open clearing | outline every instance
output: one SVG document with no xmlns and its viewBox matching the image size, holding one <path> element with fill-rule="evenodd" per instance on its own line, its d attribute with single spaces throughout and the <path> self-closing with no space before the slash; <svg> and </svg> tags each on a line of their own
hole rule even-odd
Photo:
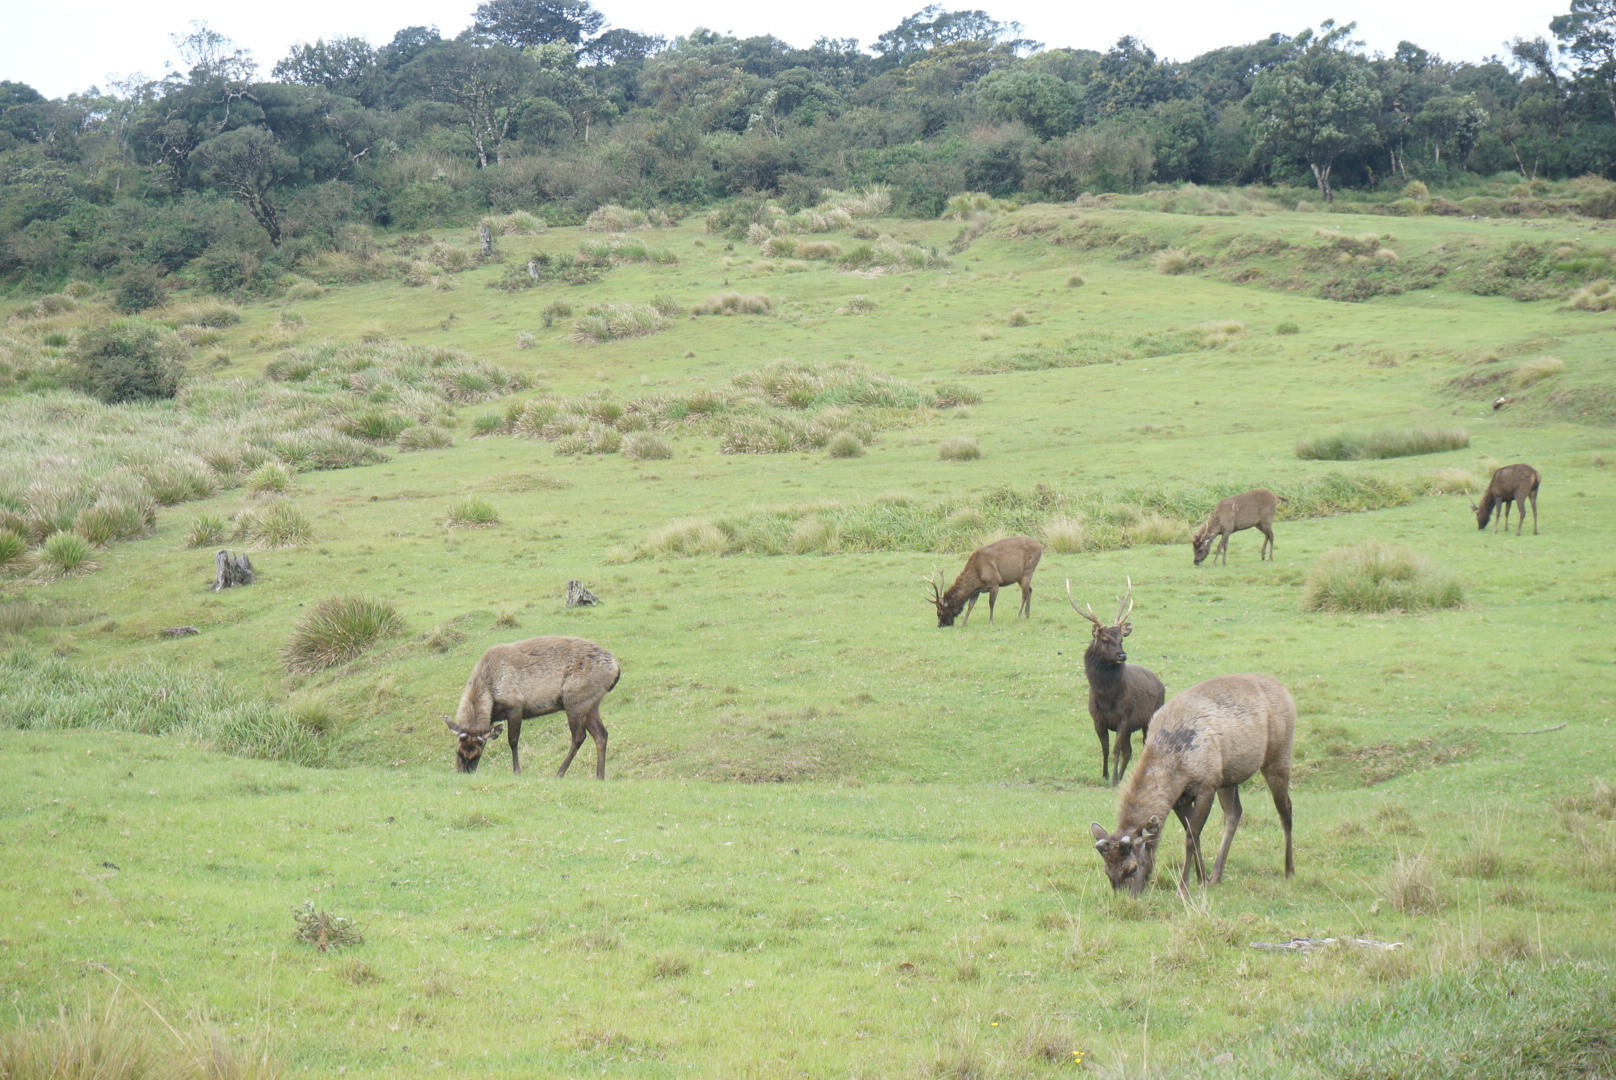
<svg viewBox="0 0 1616 1080">
<path fill-rule="evenodd" d="M 1249 215 L 1217 218 L 1036 205 L 1001 218 L 948 264 L 909 272 L 853 273 L 704 235 L 699 219 L 655 232 L 677 264 L 627 264 L 598 282 L 498 292 L 501 265 L 457 274 L 451 290 L 384 281 L 329 288 L 322 297 L 248 304 L 217 337 L 229 365 L 193 364 L 194 379 L 256 382 L 294 349 L 361 339 L 453 348 L 531 379 L 531 387 L 477 404 L 433 405 L 452 446 L 399 451 L 383 464 L 298 473 L 290 495 L 314 539 L 282 550 L 250 545 L 258 582 L 209 593 L 215 550 L 185 546 L 200 515 L 229 519 L 254 497 L 239 486 L 159 511 L 155 530 L 94 552 L 100 570 L 46 584 L 14 575 L 6 587 L 58 614 L 0 639 L 0 992 L 26 1022 L 115 996 L 142 1022 L 214 1029 L 268 1048 L 286 1072 L 345 1076 L 1033 1076 L 1610 1077 L 1616 1069 L 1616 329 L 1609 314 L 1517 301 L 1472 286 L 1515 243 L 1596 245 L 1613 229 L 1583 222 Z M 1182 903 L 1173 890 L 1182 853 L 1170 822 L 1155 880 L 1139 902 L 1113 899 L 1091 846 L 1088 823 L 1114 824 L 1114 793 L 1101 783 L 1080 660 L 1088 625 L 1064 604 L 1064 579 L 1104 616 L 1132 578 L 1135 628 L 1128 655 L 1162 675 L 1170 695 L 1213 674 L 1260 670 L 1280 678 L 1297 703 L 1296 878 L 1282 878 L 1280 830 L 1261 784 L 1247 788 L 1244 819 L 1222 885 Z M 528 722 L 525 773 L 492 744 L 482 772 L 453 773 L 444 724 L 475 660 L 489 644 L 572 633 L 600 642 L 624 669 L 601 711 L 611 734 L 606 783 L 550 776 L 566 750 L 559 716 Z M 226 755 L 204 728 L 171 737 L 57 728 L 27 697 L 103 686 L 74 724 L 119 727 L 102 673 L 132 671 L 118 690 L 146 704 L 219 683 L 305 727 L 316 767 Z M 984 599 L 965 628 L 938 629 L 921 581 L 1007 523 L 1079 521 L 1071 553 L 1047 550 L 1034 580 L 1031 620 L 1016 621 L 1013 588 L 990 626 Z M 1464 604 L 1428 615 L 1305 613 L 1304 577 L 1330 550 L 1371 540 L 1406 546 L 1457 577 Z M 671 458 L 556 452 L 588 429 L 532 439 L 507 419 L 526 401 L 656 403 Z M 289 677 L 279 653 L 307 605 L 358 593 L 392 602 L 406 627 L 347 665 Z M 808 401 L 774 406 L 736 377 L 779 360 L 862 365 L 916 390 L 915 404 Z M 1276 522 L 1276 561 L 1258 563 L 1254 530 L 1231 536 L 1227 566 L 1192 566 L 1187 534 L 1219 497 L 1252 485 L 1321 509 Z M 670 296 L 681 312 L 728 291 L 771 299 L 768 314 L 665 316 L 666 328 L 621 340 L 572 341 L 573 323 L 593 304 L 650 305 Z M 1524 460 L 1543 473 L 1539 535 L 1478 531 L 1466 493 L 1441 493 Z M 1467 447 L 1410 457 L 1332 462 L 1297 458 L 1297 442 L 1347 430 L 1463 427 Z M 858 434 L 858 454 L 721 452 L 810 419 Z M 293 937 L 301 904 L 357 919 L 365 943 L 322 951 Z M 576 250 L 589 233 L 557 227 L 532 242 L 505 239 L 508 260 Z M 1250 949 L 1303 936 L 1402 942 L 1392 951 Z M 946 248 L 955 224 L 887 221 L 898 241 Z M 445 528 L 451 505 L 478 495 L 498 512 L 486 528 Z M 679 409 L 721 391 L 751 428 Z M 1342 241 L 1398 252 L 1399 261 L 1331 262 Z M 1319 492 L 1374 491 L 1372 510 L 1336 514 Z M 1175 246 L 1200 257 L 1184 274 L 1157 272 L 1151 253 Z M 36 321 L 25 332 L 71 334 L 84 311 Z M 599 608 L 565 609 L 569 578 L 600 594 Z M 943 460 L 946 439 L 975 439 L 980 457 Z"/>
</svg>

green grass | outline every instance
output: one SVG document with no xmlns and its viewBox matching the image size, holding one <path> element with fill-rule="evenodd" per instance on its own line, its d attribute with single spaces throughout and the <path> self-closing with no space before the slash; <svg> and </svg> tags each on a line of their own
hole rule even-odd
<svg viewBox="0 0 1616 1080">
<path fill-rule="evenodd" d="M 1374 542 L 1334 550 L 1321 556 L 1307 572 L 1301 604 L 1308 610 L 1379 613 L 1391 611 L 1418 612 L 1459 606 L 1463 601 L 1463 587 L 1453 575 L 1431 564 L 1429 560 L 1403 546 Z"/>
<path fill-rule="evenodd" d="M 877 263 L 772 260 L 689 222 L 651 234 L 678 262 L 635 262 L 504 292 L 464 227 L 415 244 L 448 292 L 330 263 L 289 344 L 280 303 L 244 303 L 176 402 L 108 408 L 50 388 L 67 344 L 106 312 L 93 296 L 0 332 L 0 524 L 32 548 L 98 502 L 169 484 L 189 501 L 157 511 L 153 530 L 95 551 L 100 573 L 48 582 L 9 570 L 1 582 L 0 856 L 8 1037 L 139 994 L 185 1037 L 210 1027 L 268 1051 L 284 1075 L 926 1076 L 1583 1077 L 1609 1072 L 1616 826 L 1608 539 L 1616 332 L 1564 303 L 1581 279 L 1513 276 L 1518 245 L 1599 244 L 1584 221 L 1301 213 L 1249 192 L 1166 191 L 1106 205 L 1010 207 L 985 222 L 870 220 L 818 207 L 788 228 L 852 254 L 952 249 L 948 272 L 869 273 Z M 1064 605 L 1063 580 L 1100 611 L 1134 582 L 1130 654 L 1178 691 L 1215 673 L 1272 672 L 1296 697 L 1296 879 L 1281 878 L 1278 822 L 1260 789 L 1250 790 L 1223 884 L 1177 900 L 1178 832 L 1170 825 L 1154 885 L 1135 903 L 1109 895 L 1085 826 L 1115 816 L 1083 705 L 1087 625 Z M 584 636 L 614 651 L 624 674 L 601 708 L 612 739 L 607 783 L 549 777 L 568 748 L 560 716 L 527 721 L 518 778 L 500 740 L 477 775 L 457 775 L 443 724 L 489 645 L 547 633 Z M 1330 551 L 1371 542 L 1417 550 L 1464 583 L 1464 604 L 1408 616 L 1303 610 L 1308 570 Z M 940 630 L 918 577 L 957 572 L 972 545 L 1015 532 L 1046 540 L 1029 618 Z M 305 540 L 291 548 L 249 544 L 259 581 L 211 594 L 212 547 L 185 547 L 190 522 L 244 512 L 243 480 L 271 460 L 296 471 Z M 325 597 L 385 596 L 408 629 L 330 668 L 290 675 L 277 648 Z M 1274 562 L 1194 567 L 1184 535 L 1222 497 L 1261 485 L 1283 494 Z M 574 314 L 599 304 L 688 305 L 728 292 L 771 298 L 769 316 L 673 319 L 663 332 L 593 345 L 565 339 Z M 1293 446 L 1322 432 L 1464 426 L 1471 443 L 1435 459 L 1299 460 Z M 1543 535 L 1478 534 L 1465 487 L 1517 459 L 1545 474 Z M 296 936 L 304 903 L 361 926 L 365 942 L 323 951 Z M 1249 948 L 1302 936 L 1370 937 L 1404 947 L 1298 956 Z M 498 507 L 499 529 L 443 529 L 445 507 L 476 496 Z M 862 433 L 875 436 L 850 460 L 793 441 L 800 431 Z M 551 227 L 521 243 L 560 261 L 594 233 Z M 1436 904 L 1396 903 L 1399 865 L 1419 866 Z M 619 452 L 554 455 L 554 444 L 608 429 Z M 430 453 L 397 453 L 390 444 L 417 427 L 452 438 Z M 1551 349 L 1565 369 L 1514 390 L 1515 371 Z M 938 446 L 957 437 L 987 451 L 974 462 L 939 461 Z M 1184 274 L 1157 274 L 1151 256 L 1172 247 L 1193 258 Z M 129 1030 L 178 1045 L 143 1004 Z M 572 577 L 605 603 L 565 609 Z"/>
<path fill-rule="evenodd" d="M 282 649 L 283 661 L 288 670 L 296 674 L 310 674 L 351 661 L 382 639 L 399 635 L 404 629 L 404 622 L 390 602 L 365 597 L 347 596 L 329 598 L 319 602 L 302 618 Z"/>
<path fill-rule="evenodd" d="M 1295 449 L 1296 457 L 1311 460 L 1374 460 L 1446 452 L 1465 448 L 1469 445 L 1470 435 L 1466 429 L 1454 427 L 1408 427 L 1380 429 L 1370 432 L 1340 432 L 1298 441 Z"/>
</svg>

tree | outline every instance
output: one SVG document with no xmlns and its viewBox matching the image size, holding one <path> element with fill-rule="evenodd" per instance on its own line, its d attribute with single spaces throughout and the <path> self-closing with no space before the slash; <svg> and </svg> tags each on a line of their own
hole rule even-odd
<svg viewBox="0 0 1616 1080">
<path fill-rule="evenodd" d="M 1054 76 L 1043 72 L 1015 69 L 989 73 L 978 82 L 976 88 L 977 100 L 985 115 L 996 120 L 1022 123 L 1041 138 L 1059 137 L 1072 129 L 1074 98 L 1067 84 Z"/>
<path fill-rule="evenodd" d="M 495 41 L 518 48 L 557 43 L 565 43 L 577 46 L 606 26 L 605 16 L 594 9 L 588 0 L 487 0 L 477 7 L 473 30 Z"/>
<path fill-rule="evenodd" d="M 202 144 L 195 153 L 204 180 L 239 202 L 265 230 L 273 246 L 279 249 L 282 239 L 278 210 L 273 199 L 276 189 L 290 177 L 298 165 L 297 160 L 283 150 L 268 131 L 254 127 L 233 130 Z"/>
<path fill-rule="evenodd" d="M 377 53 L 364 38 L 348 37 L 329 40 L 320 39 L 311 44 L 298 43 L 271 71 L 274 78 L 294 84 L 321 88 L 363 101 L 369 96 L 369 82 L 377 63 Z"/>
<path fill-rule="evenodd" d="M 503 146 L 512 129 L 517 109 L 528 96 L 527 89 L 535 73 L 534 62 L 520 50 L 505 44 L 483 42 L 464 36 L 451 41 L 442 41 L 422 51 L 402 73 L 414 89 L 426 97 L 450 106 L 459 119 L 460 134 L 470 142 L 477 153 L 479 168 L 503 161 Z"/>
<path fill-rule="evenodd" d="M 1412 127 L 1416 135 L 1425 138 L 1433 149 L 1434 163 L 1440 164 L 1444 146 L 1451 146 L 1456 156 L 1461 158 L 1469 152 L 1487 123 L 1488 113 L 1480 104 L 1474 93 L 1462 94 L 1442 93 L 1430 99 L 1414 119 Z"/>
<path fill-rule="evenodd" d="M 1334 201 L 1329 177 L 1338 156 L 1361 148 L 1375 133 L 1375 119 L 1381 106 L 1381 94 L 1373 84 L 1367 61 L 1346 49 L 1346 39 L 1357 24 L 1338 26 L 1326 19 L 1317 38 L 1306 30 L 1296 39 L 1305 51 L 1296 59 L 1258 75 L 1244 104 L 1256 118 L 1257 150 L 1276 155 L 1293 155 L 1307 162 L 1325 202 Z"/>
<path fill-rule="evenodd" d="M 897 26 L 878 37 L 872 48 L 888 64 L 906 64 L 934 48 L 968 41 L 1003 42 L 1012 46 L 1014 52 L 1030 51 L 1038 46 L 1029 40 L 1011 37 L 1021 31 L 1021 24 L 1014 22 L 998 22 L 981 10 L 945 11 L 941 4 L 932 4 L 905 18 Z"/>
<path fill-rule="evenodd" d="M 1581 63 L 1580 73 L 1591 82 L 1601 87 L 1614 117 L 1616 117 L 1616 0 L 1571 0 L 1570 12 L 1550 20 L 1550 30 L 1560 42 L 1564 51 Z"/>
</svg>

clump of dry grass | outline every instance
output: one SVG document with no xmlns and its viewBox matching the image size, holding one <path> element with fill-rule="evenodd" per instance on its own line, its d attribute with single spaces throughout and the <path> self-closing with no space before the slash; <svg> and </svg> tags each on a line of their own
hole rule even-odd
<svg viewBox="0 0 1616 1080">
<path fill-rule="evenodd" d="M 850 431 L 842 431 L 831 437 L 826 444 L 826 449 L 829 456 L 833 458 L 852 458 L 860 456 L 864 453 L 863 443 Z"/>
<path fill-rule="evenodd" d="M 1554 357 L 1545 355 L 1526 361 L 1515 368 L 1510 377 L 1514 389 L 1520 390 L 1536 382 L 1561 373 L 1565 368 L 1564 362 Z"/>
<path fill-rule="evenodd" d="M 879 305 L 875 300 L 863 295 L 854 295 L 841 308 L 837 309 L 839 314 L 850 315 L 863 315 L 876 311 Z"/>
<path fill-rule="evenodd" d="M 398 448 L 402 451 L 416 451 L 446 448 L 453 445 L 453 438 L 450 432 L 443 427 L 436 424 L 419 424 L 405 429 L 398 436 Z"/>
<path fill-rule="evenodd" d="M 569 340 L 576 342 L 603 342 L 647 335 L 666 329 L 669 324 L 666 318 L 649 304 L 602 304 L 589 307 L 573 325 Z"/>
<path fill-rule="evenodd" d="M 1011 327 L 1025 327 L 1031 325 L 1031 316 L 1023 309 L 1018 308 L 1009 313 L 1006 319 L 1006 324 Z"/>
<path fill-rule="evenodd" d="M 1427 483 L 1426 491 L 1433 494 L 1470 494 L 1476 492 L 1480 486 L 1478 478 L 1472 470 L 1457 467 L 1447 467 L 1433 470 Z"/>
<path fill-rule="evenodd" d="M 93 560 L 93 547 L 89 541 L 73 532 L 60 532 L 49 536 L 35 553 L 36 571 L 42 578 L 55 579 L 76 576 L 98 569 L 100 565 Z"/>
<path fill-rule="evenodd" d="M 1399 855 L 1388 877 L 1385 898 L 1395 909 L 1405 914 L 1414 915 L 1435 914 L 1447 904 L 1440 888 L 1436 872 L 1430 860 L 1422 855 L 1412 856 Z"/>
<path fill-rule="evenodd" d="M 600 232 L 622 232 L 672 227 L 676 222 L 664 211 L 654 208 L 647 211 L 628 209 L 616 204 L 607 203 L 589 214 L 584 225 L 585 230 Z"/>
<path fill-rule="evenodd" d="M 1570 309 L 1598 312 L 1603 312 L 1616 309 L 1616 289 L 1609 280 L 1602 279 L 1589 283 L 1574 291 L 1569 297 L 1565 306 Z"/>
<path fill-rule="evenodd" d="M 354 920 L 317 908 L 312 900 L 307 900 L 300 907 L 293 909 L 293 917 L 297 928 L 294 935 L 300 941 L 314 945 L 323 952 L 329 948 L 362 944 L 364 940 L 360 927 Z"/>
<path fill-rule="evenodd" d="M 1246 325 L 1238 320 L 1219 320 L 1203 323 L 1194 328 L 1199 337 L 1198 345 L 1202 348 L 1213 348 L 1222 345 L 1246 332 Z"/>
<path fill-rule="evenodd" d="M 311 674 L 352 660 L 384 638 L 400 635 L 404 629 L 404 622 L 390 602 L 355 596 L 329 598 L 318 603 L 303 617 L 282 649 L 284 667 L 294 674 Z"/>
<path fill-rule="evenodd" d="M 1379 542 L 1368 542 L 1333 550 L 1320 557 L 1306 573 L 1302 603 L 1303 610 L 1378 613 L 1393 611 L 1420 612 L 1459 606 L 1463 601 L 1463 589 L 1457 579 L 1406 547 Z"/>
<path fill-rule="evenodd" d="M 647 554 L 656 555 L 660 554 L 690 556 L 705 555 L 713 556 L 726 554 L 730 546 L 730 537 L 709 519 L 678 519 L 651 533 L 643 547 Z"/>
<path fill-rule="evenodd" d="M 1194 257 L 1185 249 L 1180 247 L 1168 247 L 1156 253 L 1153 259 L 1153 264 L 1157 272 L 1168 275 L 1178 275 L 1189 272 L 1195 265 Z"/>
<path fill-rule="evenodd" d="M 228 533 L 228 524 L 224 518 L 215 514 L 204 513 L 197 516 L 192 522 L 187 531 L 185 543 L 188 548 L 210 547 L 223 543 Z"/>
<path fill-rule="evenodd" d="M 943 441 L 939 446 L 938 455 L 940 460 L 951 461 L 960 461 L 977 460 L 982 456 L 979 444 L 975 438 L 967 436 L 956 436 Z"/>
<path fill-rule="evenodd" d="M 773 300 L 769 296 L 761 294 L 742 294 L 735 291 L 711 295 L 691 309 L 692 315 L 767 315 L 773 312 Z"/>
<path fill-rule="evenodd" d="M 664 460 L 673 458 L 673 447 L 665 440 L 648 432 L 635 432 L 626 436 L 623 441 L 621 451 L 624 457 L 633 460 Z"/>
<path fill-rule="evenodd" d="M 1054 518 L 1046 523 L 1043 531 L 1045 545 L 1051 550 L 1059 554 L 1074 554 L 1085 550 L 1088 533 L 1087 524 L 1082 517 L 1068 515 Z"/>
<path fill-rule="evenodd" d="M 1161 545 L 1188 542 L 1194 527 L 1192 523 L 1152 511 L 1141 515 L 1133 522 L 1124 526 L 1122 532 L 1124 542 L 1130 545 Z"/>
<path fill-rule="evenodd" d="M 246 1045 L 213 1029 L 178 1030 L 157 1014 L 164 1031 L 154 1032 L 145 1014 L 129 1014 L 114 999 L 103 1009 L 59 1010 L 53 1018 L 37 1023 L 17 1023 L 0 1034 L 0 1076 L 12 1080 L 272 1080 L 281 1076 L 284 1070 L 264 1046 Z"/>
</svg>

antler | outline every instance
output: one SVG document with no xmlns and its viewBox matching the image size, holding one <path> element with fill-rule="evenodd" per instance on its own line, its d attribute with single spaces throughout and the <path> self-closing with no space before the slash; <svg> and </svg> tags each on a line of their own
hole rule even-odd
<svg viewBox="0 0 1616 1080">
<path fill-rule="evenodd" d="M 1090 621 L 1098 628 L 1103 625 L 1092 612 L 1092 609 L 1086 611 L 1079 609 L 1071 595 L 1070 580 L 1066 578 L 1066 586 L 1069 603 L 1077 613 L 1081 615 Z"/>
<path fill-rule="evenodd" d="M 930 577 L 923 577 L 920 579 L 931 587 L 933 594 L 932 603 L 941 603 L 942 591 L 940 587 L 941 581 L 941 569 L 935 571 L 938 579 L 934 580 Z"/>
<path fill-rule="evenodd" d="M 1126 622 L 1133 606 L 1131 598 L 1131 577 L 1127 577 L 1127 591 L 1124 598 L 1119 601 L 1119 612 L 1115 624 L 1120 626 Z"/>
</svg>

